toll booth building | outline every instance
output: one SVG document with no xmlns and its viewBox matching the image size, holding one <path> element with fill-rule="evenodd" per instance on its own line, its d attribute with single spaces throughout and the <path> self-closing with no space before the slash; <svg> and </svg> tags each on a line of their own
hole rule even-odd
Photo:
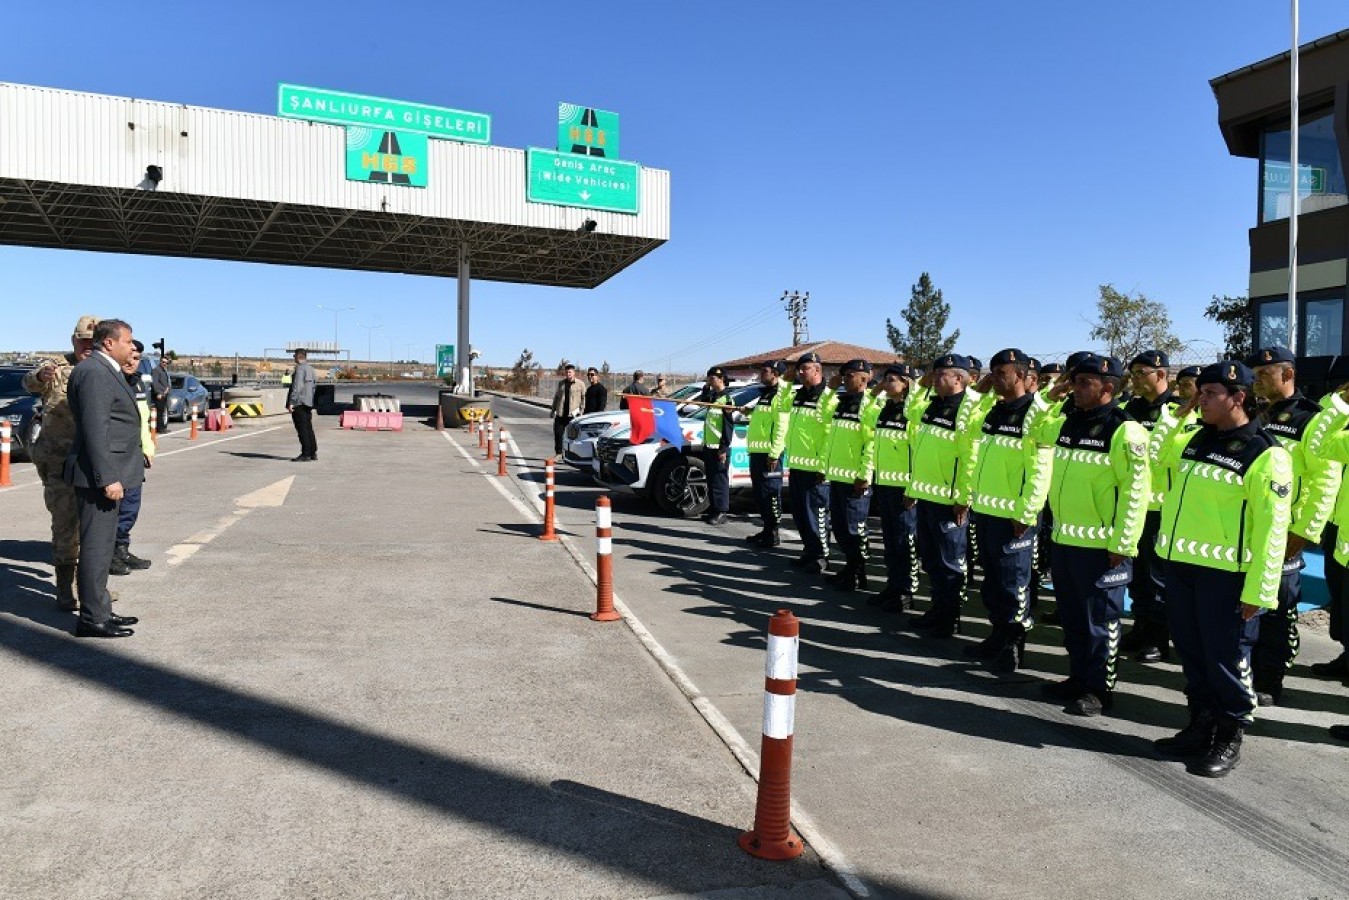
<svg viewBox="0 0 1349 900">
<path fill-rule="evenodd" d="M 1296 187 L 1300 200 L 1298 222 L 1298 356 L 1335 357 L 1346 353 L 1344 322 L 1349 251 L 1349 195 L 1345 180 L 1349 147 L 1349 29 L 1303 45 L 1299 52 L 1299 157 Z M 1255 346 L 1287 345 L 1289 222 L 1294 181 L 1290 166 L 1290 51 L 1212 79 L 1211 83 L 1218 105 L 1220 129 L 1231 154 L 1259 160 L 1254 227 L 1249 230 L 1250 261 L 1249 292 L 1255 324 Z"/>
</svg>

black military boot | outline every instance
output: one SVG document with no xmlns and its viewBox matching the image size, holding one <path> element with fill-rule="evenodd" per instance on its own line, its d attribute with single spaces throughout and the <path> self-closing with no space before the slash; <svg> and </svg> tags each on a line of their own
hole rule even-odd
<svg viewBox="0 0 1349 900">
<path fill-rule="evenodd" d="M 1142 662 L 1156 662 L 1169 660 L 1170 652 L 1169 629 L 1164 619 L 1150 619 L 1139 624 L 1135 630 L 1140 627 L 1144 629 L 1143 645 L 1139 647 L 1135 655 L 1136 660 Z"/>
<path fill-rule="evenodd" d="M 965 655 L 981 659 L 991 659 L 998 655 L 1006 641 L 1006 635 L 1007 623 L 993 623 L 989 636 L 974 645 L 967 645 L 964 649 Z"/>
<path fill-rule="evenodd" d="M 1204 755 L 1211 749 L 1217 724 L 1212 714 L 1209 710 L 1192 710 L 1189 724 L 1179 732 L 1171 737 L 1154 740 L 1154 747 L 1158 752 L 1168 756 L 1183 758 Z"/>
<path fill-rule="evenodd" d="M 1129 654 L 1134 653 L 1144 648 L 1149 642 L 1147 623 L 1142 619 L 1135 617 L 1134 624 L 1121 639 L 1118 646 L 1119 652 Z"/>
<path fill-rule="evenodd" d="M 779 527 L 775 525 L 766 530 L 764 539 L 761 546 L 768 548 L 778 547 L 781 543 Z"/>
<path fill-rule="evenodd" d="M 1004 642 L 996 654 L 990 660 L 988 664 L 989 668 L 996 673 L 1007 674 L 1015 672 L 1020 666 L 1024 657 L 1025 645 L 1025 627 L 1019 622 L 1009 624 L 1006 628 Z"/>
<path fill-rule="evenodd" d="M 752 545 L 763 546 L 767 533 L 767 528 L 748 536 L 743 540 Z"/>
<path fill-rule="evenodd" d="M 1224 777 L 1238 764 L 1244 729 L 1240 723 L 1229 720 L 1222 720 L 1217 723 L 1213 743 L 1206 756 L 1190 766 L 1189 770 L 1192 774 L 1212 778 Z"/>
<path fill-rule="evenodd" d="M 849 591 L 861 589 L 867 587 L 867 578 L 865 568 L 865 560 L 859 555 L 850 555 L 847 559 L 844 568 L 826 578 L 829 583 L 840 590 Z"/>
<path fill-rule="evenodd" d="M 149 560 L 143 559 L 131 553 L 129 549 L 129 545 L 118 545 L 115 549 L 115 555 L 119 556 L 128 567 L 133 570 L 142 570 L 150 568 L 153 563 Z"/>
<path fill-rule="evenodd" d="M 1275 706 L 1279 704 L 1283 687 L 1284 670 L 1280 669 L 1257 669 L 1253 675 L 1253 685 L 1258 705 L 1262 707 Z"/>
<path fill-rule="evenodd" d="M 894 614 L 904 613 L 913 609 L 914 601 L 912 594 L 898 592 L 888 597 L 882 606 L 882 612 Z"/>
<path fill-rule="evenodd" d="M 78 603 L 74 594 L 74 582 L 77 567 L 73 564 L 56 565 L 56 601 L 58 608 L 63 611 L 72 612 L 78 608 Z"/>
<path fill-rule="evenodd" d="M 866 605 L 873 607 L 879 607 L 884 605 L 890 601 L 898 592 L 888 580 L 878 593 L 867 598 Z"/>
<path fill-rule="evenodd" d="M 109 566 L 109 574 L 117 576 L 124 576 L 130 574 L 131 568 L 120 552 L 122 548 L 119 545 L 115 550 Z"/>
</svg>

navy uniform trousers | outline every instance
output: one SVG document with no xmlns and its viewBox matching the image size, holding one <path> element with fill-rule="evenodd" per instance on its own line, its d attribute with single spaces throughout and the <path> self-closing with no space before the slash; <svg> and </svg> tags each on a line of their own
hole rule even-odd
<svg viewBox="0 0 1349 900">
<path fill-rule="evenodd" d="M 828 557 L 828 526 L 830 495 L 830 485 L 822 473 L 793 470 L 787 479 L 793 519 L 803 544 L 803 558 L 823 559 Z"/>
<path fill-rule="evenodd" d="M 1278 593 L 1278 608 L 1264 611 L 1259 618 L 1258 638 L 1252 652 L 1252 664 L 1257 677 L 1266 675 L 1280 681 L 1286 669 L 1290 667 L 1300 650 L 1300 634 L 1297 621 L 1297 607 L 1301 597 L 1300 572 L 1304 565 L 1302 553 L 1298 553 L 1293 560 L 1285 562 Z"/>
<path fill-rule="evenodd" d="M 1191 710 L 1208 711 L 1218 717 L 1245 724 L 1252 722 L 1257 699 L 1253 688 L 1250 661 L 1251 649 L 1258 635 L 1260 615 L 1243 622 L 1238 608 L 1245 575 L 1173 561 L 1169 563 L 1165 607 L 1173 644 L 1179 656 L 1186 681 L 1185 691 Z"/>
<path fill-rule="evenodd" d="M 749 469 L 752 493 L 757 510 L 761 517 L 765 528 L 773 530 L 778 529 L 781 517 L 782 467 L 782 457 L 779 456 L 777 470 L 769 472 L 767 466 L 769 455 L 762 453 L 750 453 L 749 458 Z"/>
<path fill-rule="evenodd" d="M 1166 620 L 1164 605 L 1165 594 L 1164 561 L 1157 557 L 1155 545 L 1161 522 L 1161 510 L 1147 511 L 1139 543 L 1139 554 L 1135 561 L 1128 593 L 1131 601 L 1135 624 L 1150 623 L 1164 624 Z"/>
<path fill-rule="evenodd" d="M 1033 526 L 1027 529 L 1020 538 L 1014 536 L 1012 519 L 974 512 L 973 520 L 977 527 L 981 542 L 979 549 L 983 574 L 980 595 L 989 615 L 989 621 L 995 625 L 1017 623 L 1028 629 L 1031 623 L 1029 604 L 1029 588 L 1037 534 L 1037 529 Z"/>
<path fill-rule="evenodd" d="M 708 512 L 719 513 L 729 512 L 729 449 L 725 451 L 705 448 L 702 453 L 709 490 L 710 507 Z M 727 461 L 722 461 L 722 452 L 727 453 Z"/>
<path fill-rule="evenodd" d="M 916 547 L 916 508 L 905 509 L 906 497 L 903 487 L 879 485 L 874 488 L 873 501 L 880 519 L 884 548 L 884 559 L 887 575 L 887 592 L 911 598 L 918 588 L 919 576 Z"/>
<path fill-rule="evenodd" d="M 1055 543 L 1053 547 L 1052 574 L 1065 646 L 1069 656 L 1070 677 L 1084 688 L 1101 696 L 1113 690 L 1116 677 L 1116 662 L 1125 592 L 1132 573 L 1132 560 L 1127 558 L 1115 569 L 1110 568 L 1108 551 L 1102 548 L 1080 548 Z"/>
<path fill-rule="evenodd" d="M 916 526 L 919 550 L 923 567 L 928 576 L 932 594 L 932 609 L 941 623 L 952 623 L 958 621 L 966 583 L 967 525 L 956 525 L 952 505 L 919 499 L 916 505 Z"/>
<path fill-rule="evenodd" d="M 833 535 L 837 544 L 849 561 L 859 557 L 864 560 L 869 557 L 869 544 L 867 524 L 873 489 L 869 486 L 861 496 L 857 495 L 852 482 L 833 482 L 830 487 L 830 515 Z"/>
</svg>

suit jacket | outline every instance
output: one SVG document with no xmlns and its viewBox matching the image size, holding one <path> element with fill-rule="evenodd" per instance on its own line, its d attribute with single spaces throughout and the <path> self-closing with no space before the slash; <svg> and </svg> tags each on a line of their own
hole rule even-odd
<svg viewBox="0 0 1349 900">
<path fill-rule="evenodd" d="M 100 489 L 117 481 L 129 489 L 142 484 L 144 476 L 144 462 L 141 445 L 141 418 L 134 393 L 123 374 L 113 369 L 101 352 L 96 352 L 74 367 L 69 379 L 67 400 L 75 422 L 75 437 L 64 466 L 64 480 L 75 487 Z"/>
<path fill-rule="evenodd" d="M 154 397 L 167 396 L 171 389 L 171 380 L 169 371 L 166 366 L 157 365 L 153 370 L 151 380 Z"/>
<path fill-rule="evenodd" d="M 551 417 L 556 418 L 565 418 L 569 419 L 581 415 L 583 410 L 586 387 L 578 381 L 570 383 L 569 404 L 564 401 L 564 395 L 567 390 L 568 384 L 565 380 L 559 383 L 551 405 Z"/>
<path fill-rule="evenodd" d="M 306 362 L 296 366 L 293 374 L 287 402 L 288 406 L 305 406 L 312 407 L 314 403 L 316 385 L 317 381 L 315 371 L 311 365 Z"/>
</svg>

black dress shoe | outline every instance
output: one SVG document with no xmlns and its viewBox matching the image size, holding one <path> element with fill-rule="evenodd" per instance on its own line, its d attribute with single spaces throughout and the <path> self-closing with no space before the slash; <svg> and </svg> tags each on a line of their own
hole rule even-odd
<svg viewBox="0 0 1349 900">
<path fill-rule="evenodd" d="M 292 462 L 302 462 L 309 461 L 310 457 L 304 454 L 298 456 L 291 459 Z"/>
<path fill-rule="evenodd" d="M 1169 645 L 1163 645 L 1149 644 L 1142 646 L 1134 656 L 1135 660 L 1141 662 L 1152 663 L 1170 660 L 1171 653 Z"/>
<path fill-rule="evenodd" d="M 727 514 L 722 512 L 717 512 L 708 516 L 705 521 L 708 525 L 717 526 L 724 525 L 728 520 Z"/>
<path fill-rule="evenodd" d="M 120 576 L 129 575 L 131 570 L 127 563 L 119 557 L 114 556 L 110 563 L 109 570 L 109 575 Z"/>
<path fill-rule="evenodd" d="M 108 623 L 114 626 L 121 627 L 136 625 L 138 622 L 138 617 L 127 617 L 119 616 L 115 614 L 111 614 Z"/>
<path fill-rule="evenodd" d="M 80 617 L 74 633 L 76 637 L 117 638 L 130 636 L 135 633 L 132 629 L 114 625 L 111 621 L 103 623 L 93 623 Z"/>
</svg>

